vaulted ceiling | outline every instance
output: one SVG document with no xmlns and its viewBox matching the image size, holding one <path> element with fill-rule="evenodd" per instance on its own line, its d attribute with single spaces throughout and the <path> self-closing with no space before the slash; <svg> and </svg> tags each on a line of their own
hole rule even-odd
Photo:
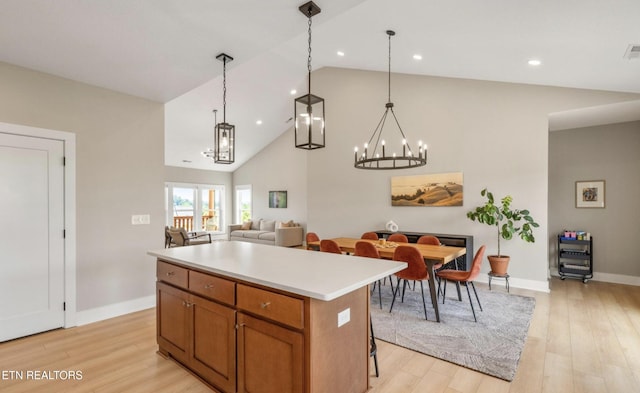
<svg viewBox="0 0 640 393">
<path fill-rule="evenodd" d="M 307 20 L 298 10 L 302 0 L 104 0 L 2 0 L 0 8 L 0 61 L 166 103 L 165 164 L 230 172 L 288 129 L 293 106 L 290 90 L 306 93 Z M 640 45 L 640 2 L 635 0 L 569 1 L 456 0 L 447 2 L 431 0 L 317 0 L 322 12 L 313 18 L 313 69 L 329 66 L 385 71 L 387 67 L 387 28 L 398 32 L 393 41 L 393 72 L 640 93 L 640 59 L 630 60 L 623 57 L 630 44 Z M 222 111 L 222 63 L 214 58 L 222 51 L 234 57 L 227 69 L 227 120 L 236 125 L 239 137 L 235 165 L 216 165 L 199 153 L 212 145 L 214 119 L 212 109 L 218 109 L 218 122 Z M 527 64 L 531 58 L 543 62 L 536 67 Z M 422 55 L 422 60 L 414 60 L 414 54 Z"/>
</svg>

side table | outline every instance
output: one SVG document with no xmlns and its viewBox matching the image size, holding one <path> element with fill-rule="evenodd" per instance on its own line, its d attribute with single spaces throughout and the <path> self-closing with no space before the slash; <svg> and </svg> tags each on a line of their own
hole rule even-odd
<svg viewBox="0 0 640 393">
<path fill-rule="evenodd" d="M 491 289 L 491 284 L 492 278 L 497 278 L 504 279 L 506 283 L 506 287 L 508 294 L 510 289 L 509 286 L 509 277 L 510 277 L 508 273 L 503 274 L 505 275 L 496 274 L 492 272 L 488 272 L 488 281 L 490 291 Z"/>
</svg>

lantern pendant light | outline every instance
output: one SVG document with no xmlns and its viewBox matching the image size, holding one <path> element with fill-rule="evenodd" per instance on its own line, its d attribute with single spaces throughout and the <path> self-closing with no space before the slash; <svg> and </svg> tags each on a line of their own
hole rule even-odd
<svg viewBox="0 0 640 393">
<path fill-rule="evenodd" d="M 301 13 L 308 17 L 308 60 L 307 64 L 308 72 L 308 94 L 302 96 L 295 99 L 294 108 L 295 130 L 295 146 L 302 149 L 311 150 L 325 147 L 325 104 L 324 99 L 315 95 L 311 94 L 311 36 L 312 16 L 318 14 L 322 11 L 312 0 L 298 7 Z"/>
<path fill-rule="evenodd" d="M 235 126 L 226 122 L 226 64 L 234 59 L 225 53 L 221 53 L 215 58 L 223 62 L 223 121 L 215 125 L 214 154 L 214 162 L 221 164 L 232 164 L 235 159 Z"/>
<path fill-rule="evenodd" d="M 388 59 L 389 63 L 388 76 L 388 101 L 385 106 L 385 111 L 382 117 L 368 142 L 364 144 L 362 152 L 359 152 L 357 145 L 355 148 L 354 167 L 361 169 L 382 170 L 412 168 L 426 165 L 427 161 L 427 145 L 422 143 L 422 141 L 418 141 L 418 150 L 415 152 L 411 149 L 408 141 L 397 119 L 393 109 L 394 105 L 391 101 L 391 37 L 395 35 L 395 31 L 387 30 L 386 33 L 389 38 L 389 52 Z M 399 142 L 396 146 L 401 153 L 393 151 L 395 147 L 390 147 L 382 137 L 382 133 L 387 117 L 390 112 L 399 130 L 401 137 L 396 141 Z M 391 149 L 391 155 L 388 154 Z"/>
</svg>

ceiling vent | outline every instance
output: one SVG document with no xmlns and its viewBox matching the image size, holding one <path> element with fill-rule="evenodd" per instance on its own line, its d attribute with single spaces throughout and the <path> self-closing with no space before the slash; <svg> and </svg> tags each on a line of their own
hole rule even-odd
<svg viewBox="0 0 640 393">
<path fill-rule="evenodd" d="M 630 60 L 636 59 L 640 59 L 640 44 L 630 44 L 627 49 L 625 53 L 624 58 Z"/>
</svg>

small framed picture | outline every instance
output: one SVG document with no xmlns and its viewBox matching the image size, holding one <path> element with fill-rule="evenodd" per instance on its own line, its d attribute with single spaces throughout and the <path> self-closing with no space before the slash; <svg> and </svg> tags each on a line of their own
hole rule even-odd
<svg viewBox="0 0 640 393">
<path fill-rule="evenodd" d="M 576 181 L 576 208 L 605 208 L 605 180 L 594 180 L 592 181 Z"/>
<path fill-rule="evenodd" d="M 269 191 L 269 208 L 287 208 L 287 191 Z"/>
</svg>

